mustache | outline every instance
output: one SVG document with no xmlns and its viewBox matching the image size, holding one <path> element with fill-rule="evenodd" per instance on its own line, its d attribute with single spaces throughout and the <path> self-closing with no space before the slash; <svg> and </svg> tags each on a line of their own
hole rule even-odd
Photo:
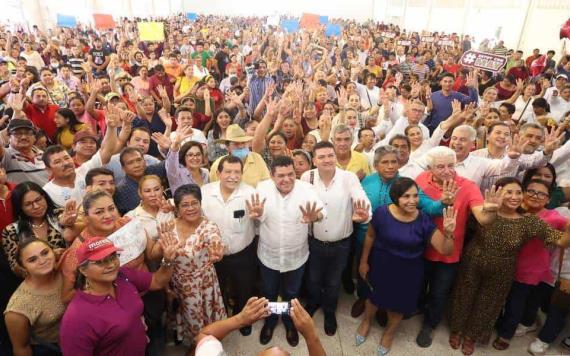
<svg viewBox="0 0 570 356">
<path fill-rule="evenodd" d="M 62 167 L 65 169 L 69 169 L 74 168 L 74 165 L 72 164 L 67 164 Z"/>
</svg>

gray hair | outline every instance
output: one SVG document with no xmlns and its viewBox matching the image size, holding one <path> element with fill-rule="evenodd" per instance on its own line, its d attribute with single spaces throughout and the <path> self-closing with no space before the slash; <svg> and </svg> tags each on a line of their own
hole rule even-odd
<svg viewBox="0 0 570 356">
<path fill-rule="evenodd" d="M 339 124 L 341 125 L 338 125 L 334 128 L 332 138 L 336 137 L 336 135 L 341 134 L 345 132 L 347 132 L 350 134 L 351 138 L 352 139 L 353 139 L 353 135 L 352 131 L 350 127 L 344 124 Z"/>
<path fill-rule="evenodd" d="M 382 145 L 375 149 L 373 163 L 375 167 L 380 161 L 381 161 L 384 156 L 390 154 L 394 154 L 398 157 L 399 156 L 398 152 L 396 148 L 390 145 Z"/>
<path fill-rule="evenodd" d="M 477 137 L 477 132 L 473 127 L 469 125 L 464 124 L 456 127 L 453 131 L 455 132 L 456 130 L 459 131 L 467 132 L 468 133 L 468 137 L 471 142 L 475 141 Z"/>
<path fill-rule="evenodd" d="M 527 122 L 520 127 L 519 132 L 520 134 L 524 133 L 527 129 L 532 128 L 540 130 L 543 135 L 544 135 L 544 127 L 537 123 L 529 122 Z"/>
<path fill-rule="evenodd" d="M 455 151 L 454 151 L 448 147 L 442 146 L 437 146 L 430 149 L 426 154 L 426 158 L 427 164 L 430 168 L 434 168 L 435 164 L 435 160 L 439 158 L 453 158 L 455 164 L 457 160 Z"/>
</svg>

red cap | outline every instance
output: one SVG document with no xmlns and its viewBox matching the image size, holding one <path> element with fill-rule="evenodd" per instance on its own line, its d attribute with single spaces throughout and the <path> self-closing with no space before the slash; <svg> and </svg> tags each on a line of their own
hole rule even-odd
<svg viewBox="0 0 570 356">
<path fill-rule="evenodd" d="M 93 237 L 86 240 L 76 251 L 76 256 L 79 265 L 86 261 L 98 261 L 118 251 L 112 242 L 104 237 Z"/>
</svg>

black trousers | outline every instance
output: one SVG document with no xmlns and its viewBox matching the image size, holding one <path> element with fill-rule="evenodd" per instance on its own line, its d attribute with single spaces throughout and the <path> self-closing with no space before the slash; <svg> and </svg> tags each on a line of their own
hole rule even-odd
<svg viewBox="0 0 570 356">
<path fill-rule="evenodd" d="M 257 274 L 256 239 L 250 245 L 241 251 L 231 255 L 225 255 L 221 261 L 215 263 L 215 267 L 217 274 L 220 287 L 226 308 L 228 307 L 228 300 L 231 298 L 235 300 L 235 304 L 232 312 L 235 315 L 241 311 L 249 298 L 253 296 L 253 289 Z M 228 295 L 228 285 L 232 295 Z"/>
</svg>

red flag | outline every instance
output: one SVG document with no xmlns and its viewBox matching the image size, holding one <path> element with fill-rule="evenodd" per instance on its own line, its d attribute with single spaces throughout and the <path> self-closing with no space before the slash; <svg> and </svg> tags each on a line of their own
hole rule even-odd
<svg viewBox="0 0 570 356">
<path fill-rule="evenodd" d="M 112 15 L 104 14 L 93 14 L 93 16 L 95 24 L 95 28 L 102 30 L 115 28 L 116 25 Z"/>
<path fill-rule="evenodd" d="M 562 27 L 561 26 L 560 33 L 560 39 L 567 38 L 569 38 L 570 40 L 570 17 Z"/>
<path fill-rule="evenodd" d="M 320 23 L 320 16 L 315 14 L 312 14 L 304 13 L 301 18 L 300 21 L 300 26 L 301 28 L 310 29 L 316 29 L 320 28 L 321 24 Z"/>
</svg>

